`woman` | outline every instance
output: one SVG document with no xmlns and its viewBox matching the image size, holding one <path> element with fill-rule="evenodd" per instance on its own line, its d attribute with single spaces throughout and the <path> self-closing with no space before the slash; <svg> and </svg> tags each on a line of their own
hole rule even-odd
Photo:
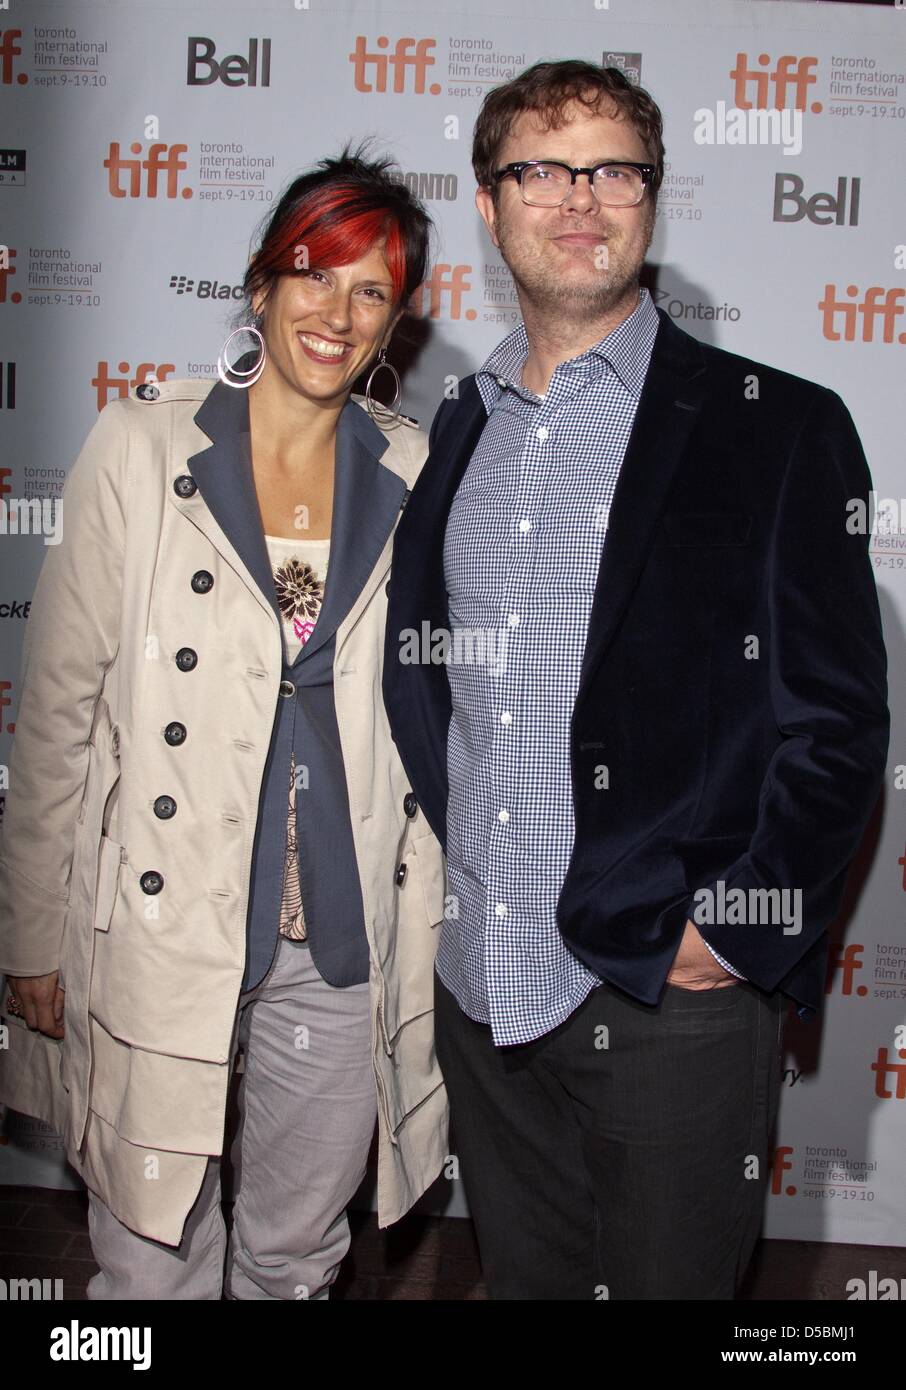
<svg viewBox="0 0 906 1390">
<path fill-rule="evenodd" d="M 353 381 L 386 350 L 407 298 L 426 275 L 429 218 L 384 162 L 347 151 L 294 181 L 271 216 L 244 282 L 258 352 L 218 363 L 220 382 L 151 381 L 103 409 L 66 483 L 64 542 L 48 551 L 31 609 L 0 874 L 0 970 L 8 976 L 11 1047 L 0 1055 L 0 1099 L 64 1132 L 69 1159 L 89 1186 L 89 1231 L 100 1272 L 89 1283 L 89 1298 L 325 1298 L 350 1240 L 345 1207 L 361 1180 L 377 1115 L 379 1224 L 395 1222 L 437 1176 L 447 1148 L 447 1102 L 433 1047 L 433 959 L 444 902 L 443 859 L 394 750 L 380 692 L 387 586 L 394 527 L 426 454 L 426 438 L 411 422 L 350 397 Z M 225 1105 L 237 1043 L 245 1056 L 235 1157 L 237 1193 L 227 1265 L 219 1186 Z"/>
</svg>

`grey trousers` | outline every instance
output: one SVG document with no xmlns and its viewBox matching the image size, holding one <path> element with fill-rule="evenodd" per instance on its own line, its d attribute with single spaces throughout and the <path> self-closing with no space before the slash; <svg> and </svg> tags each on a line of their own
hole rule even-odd
<svg viewBox="0 0 906 1390">
<path fill-rule="evenodd" d="M 364 1177 L 376 1116 L 376 1096 L 371 1054 L 371 1014 L 368 983 L 339 989 L 326 983 L 314 966 L 308 944 L 280 937 L 273 964 L 258 985 L 239 996 L 232 1051 L 241 1042 L 246 1060 L 239 1095 L 240 1122 L 234 1145 L 235 1202 L 229 1248 L 221 1208 L 220 1156 L 212 1156 L 177 1248 L 137 1235 L 118 1220 L 96 1194 L 89 1192 L 89 1236 L 100 1271 L 87 1284 L 90 1300 L 326 1299 L 350 1242 L 346 1206 Z"/>
</svg>

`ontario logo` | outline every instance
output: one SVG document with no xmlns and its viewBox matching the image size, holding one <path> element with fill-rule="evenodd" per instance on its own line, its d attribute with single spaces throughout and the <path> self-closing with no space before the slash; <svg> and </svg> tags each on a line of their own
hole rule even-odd
<svg viewBox="0 0 906 1390">
<path fill-rule="evenodd" d="M 700 301 L 686 301 L 664 289 L 652 290 L 653 301 L 673 318 L 690 318 L 694 319 L 737 322 L 741 316 L 741 309 L 728 303 L 718 304 L 711 304 Z"/>
</svg>

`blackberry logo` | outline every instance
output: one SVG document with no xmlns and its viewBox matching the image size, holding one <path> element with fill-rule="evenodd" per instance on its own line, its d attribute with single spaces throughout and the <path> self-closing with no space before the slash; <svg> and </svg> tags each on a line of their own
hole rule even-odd
<svg viewBox="0 0 906 1390">
<path fill-rule="evenodd" d="M 193 294 L 200 299 L 223 300 L 231 299 L 240 300 L 243 296 L 243 289 L 241 284 L 231 285 L 214 280 L 203 279 L 196 281 L 181 274 L 173 274 L 170 278 L 169 288 L 175 290 L 178 295 L 185 294 Z"/>
</svg>

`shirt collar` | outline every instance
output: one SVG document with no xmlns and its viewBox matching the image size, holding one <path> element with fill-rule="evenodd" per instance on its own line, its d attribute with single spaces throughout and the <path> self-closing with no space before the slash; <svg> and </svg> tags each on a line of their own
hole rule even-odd
<svg viewBox="0 0 906 1390">
<path fill-rule="evenodd" d="M 636 399 L 640 397 L 659 322 L 649 291 L 640 286 L 639 301 L 631 315 L 601 340 L 562 366 L 585 366 L 592 377 L 604 376 L 607 366 L 611 367 L 625 387 Z M 521 368 L 528 354 L 528 339 L 523 321 L 494 349 L 476 375 L 476 383 L 489 415 L 504 389 L 500 382 L 520 392 Z"/>
</svg>

